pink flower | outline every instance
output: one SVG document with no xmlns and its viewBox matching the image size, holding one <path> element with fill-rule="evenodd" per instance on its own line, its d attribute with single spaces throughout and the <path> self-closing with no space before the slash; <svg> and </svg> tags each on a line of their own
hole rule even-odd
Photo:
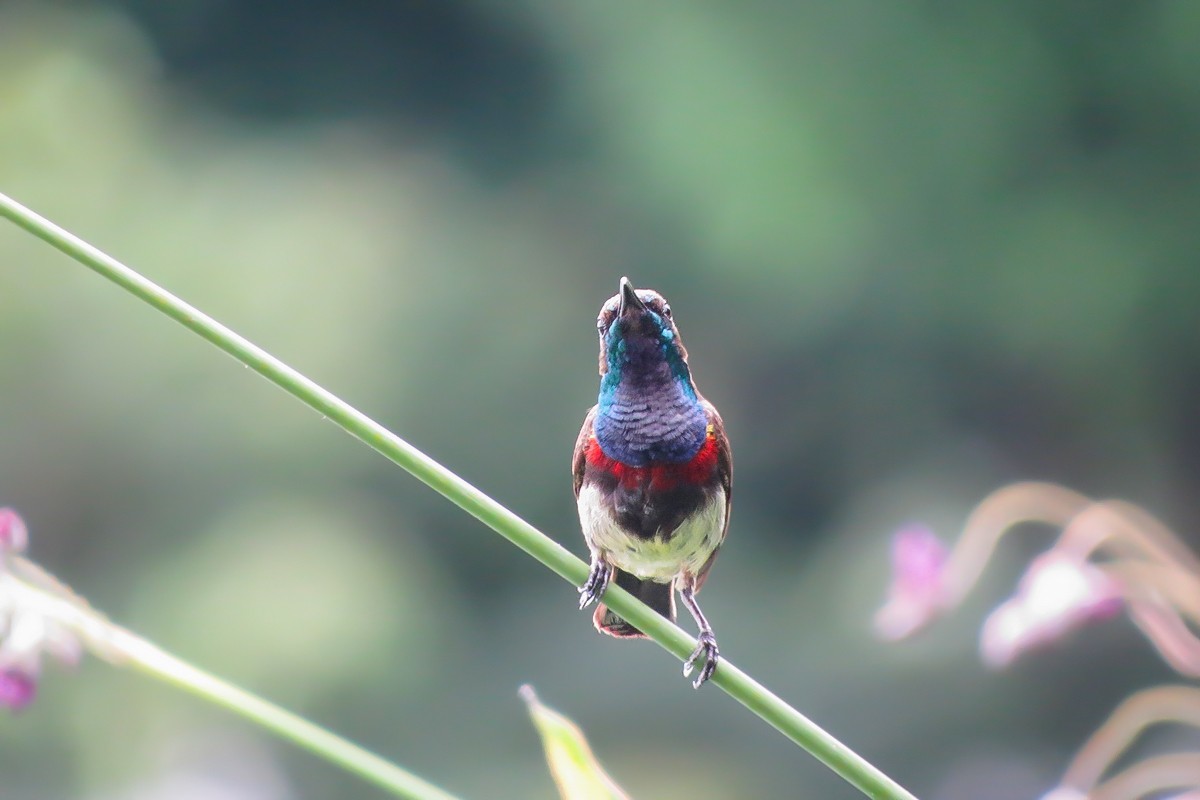
<svg viewBox="0 0 1200 800">
<path fill-rule="evenodd" d="M 0 706 L 18 712 L 31 703 L 36 696 L 37 684 L 36 676 L 18 668 L 0 669 Z"/>
<path fill-rule="evenodd" d="M 1032 562 L 1022 578 L 1015 595 L 992 612 L 984 623 L 980 643 L 981 655 L 988 666 L 1005 667 L 1026 651 L 1044 646 L 1058 640 L 1076 628 L 1093 621 L 1112 617 L 1123 608 L 1122 586 L 1098 566 L 1056 549 L 1041 555 Z"/>
<path fill-rule="evenodd" d="M 893 538 L 892 549 L 892 577 L 886 602 L 876 614 L 874 622 L 877 635 L 886 640 L 897 640 L 907 637 L 933 620 L 942 609 L 947 549 L 928 527 L 914 523 L 897 531 Z"/>
<path fill-rule="evenodd" d="M 21 517 L 11 508 L 0 508 L 0 550 L 12 553 L 23 552 L 27 546 L 28 536 L 26 527 Z"/>
<path fill-rule="evenodd" d="M 18 711 L 30 704 L 35 697 L 44 653 L 63 663 L 76 664 L 82 654 L 82 644 L 77 633 L 38 602 L 39 590 L 23 582 L 31 574 L 29 565 L 16 563 L 14 556 L 27 546 L 28 534 L 22 519 L 12 509 L 0 508 L 0 708 Z"/>
</svg>

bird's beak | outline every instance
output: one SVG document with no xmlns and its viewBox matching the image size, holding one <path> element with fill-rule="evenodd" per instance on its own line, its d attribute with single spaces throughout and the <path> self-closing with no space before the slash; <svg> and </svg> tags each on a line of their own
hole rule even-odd
<svg viewBox="0 0 1200 800">
<path fill-rule="evenodd" d="M 618 317 L 625 317 L 629 312 L 646 311 L 646 306 L 638 296 L 634 287 L 627 277 L 622 277 L 620 281 L 619 295 L 620 299 L 618 309 Z"/>
</svg>

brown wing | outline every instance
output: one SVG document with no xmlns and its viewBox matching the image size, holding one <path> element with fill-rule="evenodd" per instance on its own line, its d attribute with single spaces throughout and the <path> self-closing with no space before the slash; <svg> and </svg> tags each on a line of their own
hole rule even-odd
<svg viewBox="0 0 1200 800">
<path fill-rule="evenodd" d="M 576 442 L 572 459 L 573 483 L 574 494 L 578 498 L 586 466 L 586 445 L 593 432 L 594 419 L 597 412 L 598 406 L 593 406 L 586 415 Z"/>
<path fill-rule="evenodd" d="M 717 445 L 717 469 L 720 482 L 725 494 L 726 501 L 725 518 L 725 527 L 721 537 L 722 544 L 727 534 L 731 512 L 732 492 L 732 456 L 728 438 L 724 428 L 723 420 L 714 406 L 706 400 L 701 399 L 702 404 L 713 427 L 713 435 Z M 711 568 L 720 549 L 719 545 L 703 566 L 696 577 L 695 590 L 699 591 Z"/>
</svg>

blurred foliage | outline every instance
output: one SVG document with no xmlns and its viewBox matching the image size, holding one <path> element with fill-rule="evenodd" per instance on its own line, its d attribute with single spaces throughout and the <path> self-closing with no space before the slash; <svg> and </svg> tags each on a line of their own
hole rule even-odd
<svg viewBox="0 0 1200 800">
<path fill-rule="evenodd" d="M 1200 477 L 1200 334 L 1193 307 L 1200 294 L 1200 7 L 1192 3 L 807 3 L 627 2 L 263 3 L 76 0 L 0 4 L 0 188 L 159 281 L 356 404 L 581 553 L 567 475 L 570 446 L 596 388 L 592 317 L 623 273 L 671 298 L 702 389 L 725 413 L 738 465 L 732 535 L 704 595 L 725 653 L 925 798 L 1020 799 L 1050 785 L 1073 748 L 1123 694 L 1166 674 L 1123 625 L 997 676 L 983 674 L 972 651 L 971 610 L 912 648 L 889 650 L 868 640 L 869 614 L 883 594 L 886 534 L 913 517 L 950 531 L 980 496 L 1011 478 L 1042 478 L 1141 502 L 1186 532 L 1200 524 L 1193 488 Z M 469 797 L 552 797 L 515 689 L 526 680 L 563 701 L 633 797 L 854 797 L 853 790 L 714 692 L 695 693 L 656 647 L 598 638 L 565 584 L 253 375 L 14 228 L 0 238 L 0 498 L 30 520 L 34 555 L 120 621 Z M 0 724 L 4 798 L 361 797 L 372 790 L 247 731 L 238 721 L 137 679 L 88 664 L 76 680 L 52 675 L 31 712 Z"/>
<path fill-rule="evenodd" d="M 568 718 L 542 703 L 531 686 L 525 684 L 519 692 L 526 704 L 533 723 L 541 738 L 548 766 L 562 800 L 630 800 L 627 796 L 604 770 L 593 753 L 582 730 Z"/>
</svg>

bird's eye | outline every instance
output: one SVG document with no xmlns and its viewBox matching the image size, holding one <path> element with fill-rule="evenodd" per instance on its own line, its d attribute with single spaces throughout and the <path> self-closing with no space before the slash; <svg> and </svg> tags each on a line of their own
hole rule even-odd
<svg viewBox="0 0 1200 800">
<path fill-rule="evenodd" d="M 663 315 L 668 318 L 672 318 L 672 312 L 669 304 L 663 304 Z"/>
</svg>

